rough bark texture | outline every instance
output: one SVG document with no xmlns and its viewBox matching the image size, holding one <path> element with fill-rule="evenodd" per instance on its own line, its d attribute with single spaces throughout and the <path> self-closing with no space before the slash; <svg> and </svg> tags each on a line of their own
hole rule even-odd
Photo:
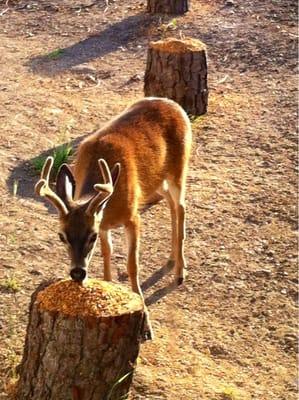
<svg viewBox="0 0 299 400">
<path fill-rule="evenodd" d="M 147 3 L 147 11 L 151 13 L 177 14 L 183 14 L 188 11 L 188 0 L 148 0 Z"/>
<path fill-rule="evenodd" d="M 144 81 L 144 90 L 145 96 L 150 96 L 167 97 L 177 102 L 184 108 L 187 113 L 194 115 L 201 115 L 207 113 L 208 97 L 207 74 L 207 66 L 206 49 L 196 51 L 190 50 L 183 52 L 169 52 L 156 49 L 150 46 L 148 50 L 146 71 Z"/>
<path fill-rule="evenodd" d="M 140 345 L 140 334 L 142 327 L 144 315 L 142 310 L 114 317 L 84 318 L 68 317 L 58 313 L 51 313 L 40 310 L 36 300 L 37 292 L 44 289 L 46 285 L 42 285 L 32 296 L 29 319 L 22 362 L 19 369 L 20 375 L 17 396 L 17 400 L 117 400 L 127 398 Z M 126 377 L 120 383 L 116 384 L 122 377 Z"/>
</svg>

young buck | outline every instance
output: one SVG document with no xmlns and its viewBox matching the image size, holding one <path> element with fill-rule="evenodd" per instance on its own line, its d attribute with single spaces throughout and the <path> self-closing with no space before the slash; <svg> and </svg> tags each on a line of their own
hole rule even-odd
<svg viewBox="0 0 299 400">
<path fill-rule="evenodd" d="M 140 211 L 148 207 L 160 199 L 165 198 L 170 209 L 172 226 L 172 246 L 169 263 L 174 265 L 174 273 L 178 284 L 182 283 L 184 278 L 185 262 L 183 249 L 185 234 L 185 206 L 184 199 L 187 168 L 191 147 L 191 129 L 189 119 L 181 107 L 171 100 L 159 98 L 146 98 L 136 103 L 101 129 L 88 137 L 79 145 L 74 163 L 70 169 L 65 163 L 60 169 L 56 181 L 56 193 L 49 187 L 49 177 L 53 161 L 51 157 L 47 159 L 39 181 L 36 185 L 36 193 L 45 197 L 58 209 L 60 220 L 59 238 L 67 247 L 71 261 L 70 274 L 73 280 L 81 282 L 86 278 L 88 266 L 98 237 L 100 238 L 104 267 L 104 280 L 111 280 L 110 260 L 112 251 L 110 229 L 124 225 L 128 240 L 128 250 L 127 269 L 133 291 L 142 296 L 138 275 L 139 232 L 140 228 Z M 152 337 L 149 319 L 146 319 L 145 336 Z"/>
</svg>

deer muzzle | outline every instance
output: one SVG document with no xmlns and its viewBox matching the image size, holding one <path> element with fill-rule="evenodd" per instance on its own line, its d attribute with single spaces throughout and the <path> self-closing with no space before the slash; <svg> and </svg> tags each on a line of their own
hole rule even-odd
<svg viewBox="0 0 299 400">
<path fill-rule="evenodd" d="M 86 278 L 87 274 L 86 270 L 82 268 L 75 268 L 71 270 L 70 273 L 72 279 L 77 282 L 81 282 Z"/>
</svg>

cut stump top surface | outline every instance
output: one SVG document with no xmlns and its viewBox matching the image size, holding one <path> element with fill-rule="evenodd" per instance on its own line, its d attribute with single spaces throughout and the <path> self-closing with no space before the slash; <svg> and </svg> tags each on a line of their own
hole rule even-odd
<svg viewBox="0 0 299 400">
<path fill-rule="evenodd" d="M 170 53 L 183 53 L 201 51 L 207 49 L 204 43 L 197 39 L 189 38 L 180 39 L 172 38 L 167 38 L 167 39 L 154 42 L 150 42 L 150 48 L 160 51 Z"/>
<path fill-rule="evenodd" d="M 48 286 L 37 295 L 37 302 L 40 310 L 52 312 L 58 312 L 68 316 L 77 317 L 110 317 L 117 316 L 143 310 L 143 304 L 140 296 L 132 291 L 124 285 L 95 279 L 90 279 L 83 285 L 70 280 L 61 280 Z"/>
</svg>

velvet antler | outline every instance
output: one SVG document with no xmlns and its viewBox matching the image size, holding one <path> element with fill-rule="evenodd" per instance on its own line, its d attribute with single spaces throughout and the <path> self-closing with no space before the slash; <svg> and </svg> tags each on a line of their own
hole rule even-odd
<svg viewBox="0 0 299 400">
<path fill-rule="evenodd" d="M 54 160 L 53 157 L 48 157 L 44 164 L 41 174 L 41 178 L 40 179 L 35 186 L 35 192 L 42 197 L 45 197 L 53 204 L 60 214 L 65 215 L 69 212 L 65 204 L 59 196 L 50 188 L 49 183 L 49 179 Z"/>
</svg>

